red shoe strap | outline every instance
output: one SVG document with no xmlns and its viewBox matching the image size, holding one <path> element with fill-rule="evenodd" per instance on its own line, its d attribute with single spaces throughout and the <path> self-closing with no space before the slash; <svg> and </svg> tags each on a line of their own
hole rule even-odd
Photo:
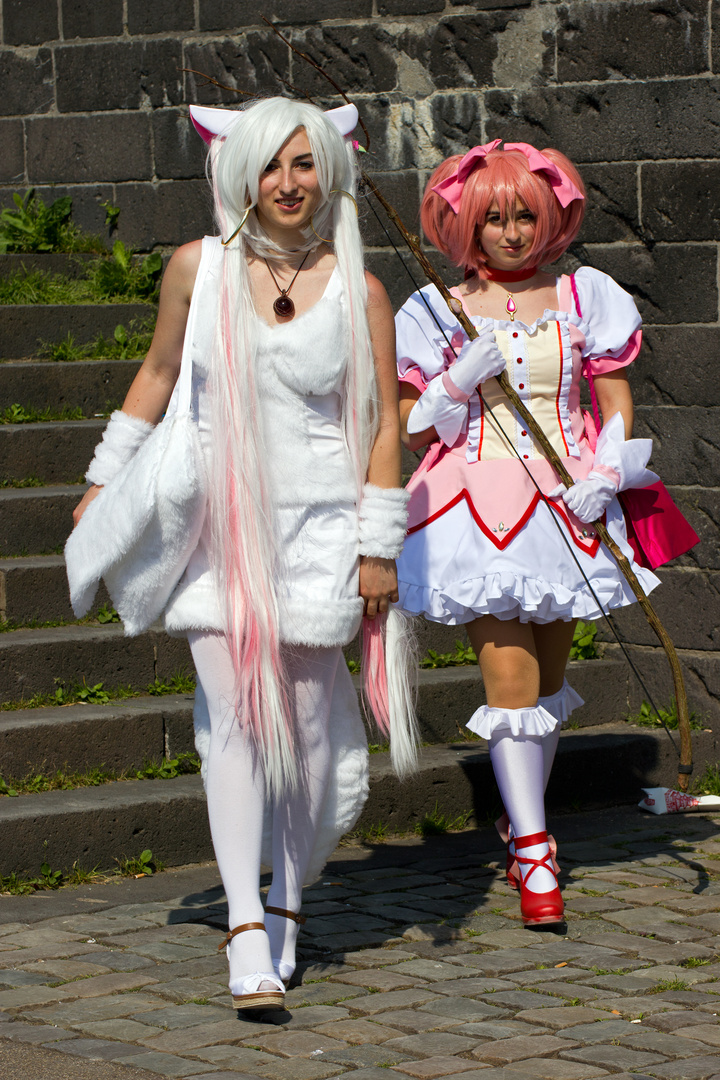
<svg viewBox="0 0 720 1080">
<path fill-rule="evenodd" d="M 545 831 L 518 837 L 514 837 L 515 848 L 516 852 L 518 849 L 537 845 L 548 842 L 548 833 Z"/>
</svg>

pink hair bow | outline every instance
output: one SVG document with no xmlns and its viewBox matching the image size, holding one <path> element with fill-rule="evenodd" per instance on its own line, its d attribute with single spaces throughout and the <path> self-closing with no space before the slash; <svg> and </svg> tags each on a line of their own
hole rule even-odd
<svg viewBox="0 0 720 1080">
<path fill-rule="evenodd" d="M 523 143 L 504 143 L 503 151 L 517 150 L 527 157 L 530 171 L 545 173 L 556 197 L 563 208 L 576 199 L 584 199 L 583 195 L 572 181 L 570 177 L 538 150 L 529 144 Z M 462 194 L 467 179 L 475 169 L 483 165 L 488 154 L 499 146 L 503 140 L 497 139 L 492 142 L 475 147 L 462 158 L 456 171 L 432 189 L 448 203 L 456 215 L 459 211 Z"/>
<path fill-rule="evenodd" d="M 456 171 L 432 189 L 448 203 L 456 215 L 459 211 L 461 199 L 464 186 L 470 174 L 483 163 L 487 154 L 498 147 L 502 140 L 497 139 L 492 142 L 474 147 L 461 160 Z"/>
<path fill-rule="evenodd" d="M 583 200 L 584 196 L 572 181 L 570 177 L 541 152 L 528 143 L 504 143 L 504 151 L 510 151 L 515 150 L 523 153 L 528 159 L 530 170 L 534 172 L 542 172 L 546 174 L 556 198 L 563 208 L 567 207 L 573 200 Z"/>
</svg>

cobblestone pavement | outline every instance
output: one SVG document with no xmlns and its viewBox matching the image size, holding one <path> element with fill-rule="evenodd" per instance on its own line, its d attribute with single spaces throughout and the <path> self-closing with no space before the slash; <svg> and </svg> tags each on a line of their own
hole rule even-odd
<svg viewBox="0 0 720 1080">
<path fill-rule="evenodd" d="M 96 1076 L 147 1076 L 323 1080 L 352 1070 L 354 1080 L 388 1080 L 388 1068 L 403 1080 L 432 1080 L 437 1077 L 573 1080 L 606 1076 L 684 1080 L 720 1080 L 720 815 L 650 818 L 626 808 L 557 818 L 554 824 L 568 915 L 566 935 L 522 929 L 517 896 L 504 884 L 498 840 L 487 830 L 338 849 L 320 881 L 306 891 L 298 983 L 287 994 L 288 1011 L 242 1019 L 229 1007 L 224 956 L 216 948 L 227 915 L 214 864 L 170 872 L 148 879 L 0 900 L 0 1074 L 16 1052 L 41 1054 L 44 1063 L 26 1077 L 72 1075 L 72 1061 L 98 1062 Z M 48 1049 L 62 1066 L 47 1072 Z"/>
</svg>

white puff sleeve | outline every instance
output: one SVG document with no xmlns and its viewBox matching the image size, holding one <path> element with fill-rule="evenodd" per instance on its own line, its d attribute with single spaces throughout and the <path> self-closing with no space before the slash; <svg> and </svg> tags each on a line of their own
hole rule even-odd
<svg viewBox="0 0 720 1080">
<path fill-rule="evenodd" d="M 414 385 L 423 395 L 408 419 L 408 430 L 412 432 L 434 426 L 440 439 L 448 445 L 454 444 L 467 423 L 468 408 L 466 399 L 456 400 L 449 396 L 440 377 L 451 366 L 467 338 L 434 285 L 430 285 L 411 295 L 396 316 L 397 365 L 401 384 Z M 432 307 L 435 318 L 428 309 L 428 304 Z"/>
<path fill-rule="evenodd" d="M 576 302 L 577 312 L 581 319 L 581 326 L 586 338 L 586 346 L 583 352 L 583 357 L 594 376 L 628 365 L 633 362 L 639 352 L 642 339 L 642 320 L 632 297 L 607 274 L 590 267 L 582 267 L 575 274 Z"/>
</svg>

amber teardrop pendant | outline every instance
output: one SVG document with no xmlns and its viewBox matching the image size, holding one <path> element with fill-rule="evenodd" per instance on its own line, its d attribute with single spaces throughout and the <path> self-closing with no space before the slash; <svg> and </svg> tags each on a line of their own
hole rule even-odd
<svg viewBox="0 0 720 1080">
<path fill-rule="evenodd" d="M 291 298 L 287 296 L 284 291 L 276 299 L 273 304 L 273 309 L 277 316 L 283 318 L 289 318 L 293 316 L 295 312 L 295 307 Z"/>
</svg>

